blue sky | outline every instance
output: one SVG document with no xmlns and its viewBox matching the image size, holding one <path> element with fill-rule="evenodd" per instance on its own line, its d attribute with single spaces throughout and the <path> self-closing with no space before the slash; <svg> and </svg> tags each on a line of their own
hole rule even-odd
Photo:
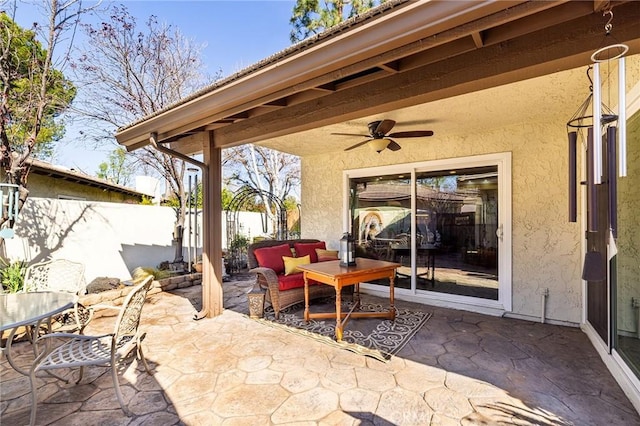
<svg viewBox="0 0 640 426">
<path fill-rule="evenodd" d="M 203 59 L 207 66 L 209 74 L 214 74 L 219 68 L 224 76 L 230 75 L 290 46 L 289 34 L 291 29 L 289 21 L 296 0 L 202 0 L 198 1 L 160 0 L 137 0 L 112 2 L 116 4 L 124 4 L 141 25 L 151 15 L 157 16 L 158 20 L 175 26 L 187 37 L 207 45 L 203 53 Z M 105 160 L 114 147 L 110 146 L 103 149 L 85 148 L 75 142 L 74 129 L 69 129 L 56 154 L 54 163 L 77 169 L 92 175 L 98 170 L 98 164 Z M 42 22 L 44 18 L 37 13 L 39 8 L 19 2 L 16 17 L 17 24 L 28 28 L 36 20 Z"/>
</svg>

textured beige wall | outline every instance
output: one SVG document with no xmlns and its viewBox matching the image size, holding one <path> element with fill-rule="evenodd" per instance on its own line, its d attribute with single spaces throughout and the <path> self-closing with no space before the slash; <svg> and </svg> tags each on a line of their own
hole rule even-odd
<svg viewBox="0 0 640 426">
<path fill-rule="evenodd" d="M 636 314 L 632 307 L 632 298 L 640 299 L 640 112 L 638 112 L 628 121 L 627 136 L 627 162 L 628 172 L 627 177 L 618 179 L 618 238 L 617 273 L 618 329 L 630 333 L 636 333 L 637 327 Z"/>
<path fill-rule="evenodd" d="M 579 323 L 581 316 L 581 285 L 580 224 L 567 222 L 567 170 L 568 158 L 565 122 L 559 121 L 554 123 L 528 123 L 471 135 L 439 135 L 423 140 L 401 140 L 402 149 L 396 152 L 386 151 L 378 155 L 366 147 L 347 152 L 335 153 L 304 158 L 302 162 L 302 219 L 303 237 L 326 238 L 334 248 L 342 232 L 342 182 L 343 170 L 402 163 L 407 163 L 502 152 L 512 152 L 512 217 L 513 267 L 512 280 L 514 313 L 531 316 L 540 316 L 540 290 L 548 287 L 550 292 L 547 307 L 547 319 Z"/>
</svg>

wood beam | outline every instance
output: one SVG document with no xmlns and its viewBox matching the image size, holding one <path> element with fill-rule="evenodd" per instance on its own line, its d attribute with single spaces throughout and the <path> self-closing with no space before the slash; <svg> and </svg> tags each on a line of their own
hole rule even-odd
<svg viewBox="0 0 640 426">
<path fill-rule="evenodd" d="M 400 65 L 399 60 L 394 60 L 396 61 L 393 61 L 382 63 L 377 64 L 378 67 L 388 72 L 395 73 L 400 71 Z"/>
<path fill-rule="evenodd" d="M 432 101 L 456 95 L 580 66 L 588 63 L 591 52 L 599 47 L 602 41 L 601 18 L 598 14 L 591 14 L 502 43 L 490 46 L 419 68 L 389 76 L 360 86 L 348 89 L 288 108 L 280 110 L 217 130 L 215 143 L 217 147 L 238 143 L 253 142 L 309 129 L 363 116 Z M 616 39 L 621 40 L 640 40 L 640 4 L 629 3 L 616 8 Z"/>
<path fill-rule="evenodd" d="M 471 36 L 475 46 L 478 48 L 480 48 L 484 46 L 483 36 L 482 36 L 481 32 L 475 32 L 471 33 Z"/>
</svg>

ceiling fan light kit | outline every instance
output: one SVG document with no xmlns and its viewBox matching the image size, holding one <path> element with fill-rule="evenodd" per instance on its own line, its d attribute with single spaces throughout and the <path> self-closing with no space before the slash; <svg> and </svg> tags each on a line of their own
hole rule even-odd
<svg viewBox="0 0 640 426">
<path fill-rule="evenodd" d="M 374 121 L 368 124 L 369 135 L 346 133 L 332 133 L 332 135 L 351 136 L 357 136 L 366 137 L 367 139 L 356 144 L 346 148 L 345 151 L 348 151 L 363 145 L 368 144 L 376 153 L 381 153 L 385 148 L 394 151 L 401 149 L 401 146 L 391 138 L 410 138 L 427 137 L 433 135 L 433 131 L 429 130 L 406 131 L 402 132 L 388 133 L 393 127 L 397 123 L 393 120 L 385 119 L 384 120 Z"/>
<path fill-rule="evenodd" d="M 375 151 L 380 154 L 384 149 L 386 149 L 390 142 L 390 140 L 386 139 L 374 139 L 369 142 L 369 146 Z"/>
</svg>

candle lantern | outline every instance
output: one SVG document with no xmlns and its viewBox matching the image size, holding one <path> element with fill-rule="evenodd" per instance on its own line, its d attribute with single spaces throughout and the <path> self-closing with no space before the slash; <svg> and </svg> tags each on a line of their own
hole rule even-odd
<svg viewBox="0 0 640 426">
<path fill-rule="evenodd" d="M 351 233 L 345 232 L 340 240 L 340 266 L 351 266 L 356 265 L 355 256 L 355 242 L 354 238 L 349 234 Z"/>
</svg>

